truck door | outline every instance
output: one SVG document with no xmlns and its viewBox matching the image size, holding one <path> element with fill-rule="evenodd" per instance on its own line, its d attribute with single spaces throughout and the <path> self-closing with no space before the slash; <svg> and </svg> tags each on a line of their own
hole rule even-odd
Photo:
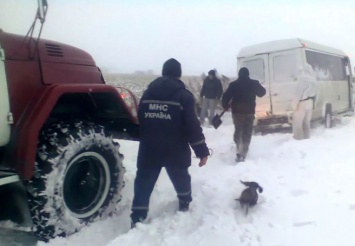
<svg viewBox="0 0 355 246">
<path fill-rule="evenodd" d="M 293 96 L 296 89 L 297 83 L 297 75 L 298 71 L 301 67 L 301 54 L 298 49 L 286 51 L 276 52 L 269 55 L 270 73 L 270 93 L 272 109 L 272 113 L 276 115 L 292 113 L 293 109 L 292 104 L 293 100 Z"/>
<path fill-rule="evenodd" d="M 268 116 L 271 112 L 271 106 L 270 93 L 269 86 L 270 88 L 269 79 L 269 70 L 268 57 L 267 53 L 262 55 L 258 55 L 248 58 L 240 58 L 238 62 L 238 72 L 241 67 L 247 67 L 250 74 L 250 78 L 253 79 L 258 80 L 261 84 L 266 90 L 266 94 L 264 97 L 260 98 L 257 97 L 256 104 L 256 117 Z"/>
<path fill-rule="evenodd" d="M 7 82 L 4 63 L 5 57 L 4 50 L 3 50 L 0 45 L 0 146 L 4 146 L 5 145 L 9 142 L 10 136 L 10 125 L 12 122 L 12 118 L 10 112 L 9 98 Z"/>
</svg>

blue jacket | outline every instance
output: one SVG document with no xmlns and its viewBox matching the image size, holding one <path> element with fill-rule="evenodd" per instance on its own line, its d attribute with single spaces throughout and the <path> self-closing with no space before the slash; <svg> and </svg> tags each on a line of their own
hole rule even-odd
<svg viewBox="0 0 355 246">
<path fill-rule="evenodd" d="M 167 166 L 171 165 L 180 166 L 191 166 L 191 154 L 190 145 L 198 158 L 209 156 L 209 151 L 205 142 L 205 138 L 194 110 L 194 97 L 185 87 L 184 83 L 178 79 L 163 76 L 158 78 L 152 82 L 142 96 L 139 106 L 138 116 L 140 124 L 140 142 L 138 156 L 138 167 L 157 166 Z"/>
</svg>

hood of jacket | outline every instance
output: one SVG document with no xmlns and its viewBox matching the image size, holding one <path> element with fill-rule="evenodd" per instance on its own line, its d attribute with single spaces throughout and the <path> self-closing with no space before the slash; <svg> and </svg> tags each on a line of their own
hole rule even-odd
<svg viewBox="0 0 355 246">
<path fill-rule="evenodd" d="M 178 91 L 186 88 L 184 84 L 181 80 L 175 78 L 163 76 L 158 78 L 152 82 L 151 83 L 148 87 L 147 92 L 148 93 L 150 98 L 157 100 L 165 100 L 169 99 Z"/>
</svg>

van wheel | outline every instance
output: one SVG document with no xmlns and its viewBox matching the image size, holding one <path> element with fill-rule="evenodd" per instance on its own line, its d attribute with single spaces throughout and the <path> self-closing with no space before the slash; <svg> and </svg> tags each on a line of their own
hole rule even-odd
<svg viewBox="0 0 355 246">
<path fill-rule="evenodd" d="M 121 198 L 120 192 L 124 185 L 123 177 L 124 171 L 122 164 L 123 155 L 119 153 L 117 143 L 113 142 L 111 138 L 105 135 L 104 128 L 88 122 L 78 122 L 74 123 L 62 123 L 43 128 L 39 138 L 34 175 L 27 185 L 28 199 L 33 225 L 33 230 L 39 240 L 45 241 L 58 236 L 65 236 L 75 233 L 85 226 L 100 219 L 104 219 L 112 214 Z"/>
<path fill-rule="evenodd" d="M 332 114 L 331 110 L 331 106 L 329 106 L 331 105 L 327 106 L 325 114 L 324 121 L 325 128 L 329 128 L 333 127 Z"/>
</svg>

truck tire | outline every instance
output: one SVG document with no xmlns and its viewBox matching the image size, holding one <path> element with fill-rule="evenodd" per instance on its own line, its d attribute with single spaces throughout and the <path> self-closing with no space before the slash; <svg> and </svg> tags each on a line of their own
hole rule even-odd
<svg viewBox="0 0 355 246">
<path fill-rule="evenodd" d="M 115 211 L 116 205 L 121 199 L 121 190 L 124 185 L 123 177 L 124 171 L 122 164 L 123 155 L 120 154 L 118 149 L 119 145 L 106 136 L 103 127 L 87 122 L 76 122 L 74 123 L 63 123 L 52 125 L 43 129 L 39 137 L 34 176 L 27 184 L 28 200 L 33 223 L 33 231 L 40 240 L 45 241 L 58 236 L 65 236 L 75 233 L 83 227 L 98 220 L 107 218 Z"/>
</svg>

